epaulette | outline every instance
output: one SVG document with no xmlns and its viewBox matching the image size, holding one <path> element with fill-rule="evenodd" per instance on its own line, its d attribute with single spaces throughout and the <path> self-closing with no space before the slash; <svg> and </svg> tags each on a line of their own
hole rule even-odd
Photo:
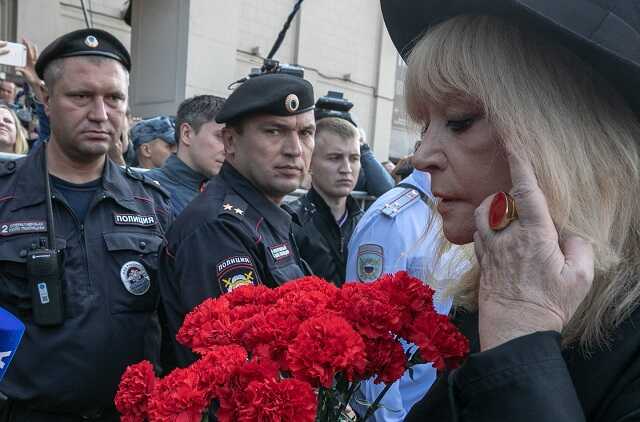
<svg viewBox="0 0 640 422">
<path fill-rule="evenodd" d="M 240 219 L 244 218 L 247 208 L 248 204 L 237 195 L 233 194 L 227 194 L 224 199 L 219 210 L 218 215 L 226 214 L 231 215 Z"/>
<path fill-rule="evenodd" d="M 145 176 L 143 172 L 138 172 L 127 166 L 124 170 L 125 175 L 133 179 L 141 182 L 147 186 L 152 187 L 166 197 L 166 199 L 170 199 L 170 194 L 165 188 L 161 186 L 160 182 Z"/>
<path fill-rule="evenodd" d="M 0 161 L 0 176 L 4 176 L 9 175 L 14 173 L 17 167 L 17 163 L 13 160 L 8 160 L 10 161 Z"/>
<path fill-rule="evenodd" d="M 419 200 L 420 200 L 420 192 L 416 189 L 409 188 L 405 188 L 403 192 L 390 201 L 385 204 L 381 211 L 385 215 L 392 218 L 399 214 L 402 210 L 406 209 L 409 205 Z"/>
</svg>

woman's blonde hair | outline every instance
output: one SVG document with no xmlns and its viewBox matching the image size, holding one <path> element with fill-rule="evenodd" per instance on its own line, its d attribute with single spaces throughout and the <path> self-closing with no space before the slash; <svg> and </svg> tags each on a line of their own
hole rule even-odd
<svg viewBox="0 0 640 422">
<path fill-rule="evenodd" d="M 613 328 L 629 316 L 640 302 L 640 196 L 639 157 L 640 123 L 617 91 L 574 54 L 526 27 L 510 23 L 498 17 L 482 16 L 459 16 L 434 27 L 417 43 L 408 62 L 406 93 L 408 112 L 415 121 L 429 120 L 424 104 L 431 103 L 442 105 L 459 100 L 474 102 L 480 106 L 498 133 L 499 141 L 532 163 L 539 185 L 544 193 L 561 240 L 569 234 L 576 234 L 592 242 L 595 253 L 595 277 L 592 289 L 562 333 L 565 346 L 577 342 L 586 350 L 607 342 Z M 477 262 L 453 289 L 456 303 L 469 310 L 477 309 L 479 270 Z"/>
<path fill-rule="evenodd" d="M 0 108 L 8 110 L 13 119 L 16 130 L 16 140 L 14 145 L 14 149 L 13 153 L 18 154 L 26 154 L 29 148 L 24 129 L 22 127 L 21 123 L 16 114 L 11 108 L 4 104 L 0 104 Z"/>
</svg>

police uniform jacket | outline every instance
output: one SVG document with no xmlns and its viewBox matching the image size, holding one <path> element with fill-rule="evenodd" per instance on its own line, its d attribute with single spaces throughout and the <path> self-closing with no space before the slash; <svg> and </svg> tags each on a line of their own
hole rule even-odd
<svg viewBox="0 0 640 422">
<path fill-rule="evenodd" d="M 163 242 L 165 230 L 171 219 L 167 195 L 142 176 L 125 171 L 107 159 L 99 187 L 83 221 L 79 221 L 63 197 L 52 187 L 52 200 L 57 247 L 64 256 L 63 288 L 65 319 L 61 326 L 44 327 L 33 324 L 30 286 L 25 277 L 25 258 L 29 249 L 47 235 L 44 171 L 44 148 L 40 147 L 32 155 L 15 161 L 0 162 L 0 305 L 20 318 L 26 324 L 26 332 L 0 387 L 11 403 L 45 412 L 76 415 L 100 413 L 100 409 L 113 409 L 113 399 L 121 376 L 127 366 L 144 359 L 154 360 L 159 349 L 159 326 L 157 318 L 158 288 L 156 282 L 158 254 Z"/>
<path fill-rule="evenodd" d="M 562 350 L 560 346 L 560 335 L 555 332 L 540 332 L 517 338 L 487 351 L 479 352 L 477 314 L 457 313 L 456 324 L 471 341 L 471 355 L 463 366 L 452 373 L 442 374 L 424 399 L 415 406 L 405 421 L 415 422 L 427 420 L 473 422 L 506 421 L 531 422 L 547 421 L 598 422 L 640 422 L 640 309 L 637 310 L 613 332 L 610 345 L 595 349 L 589 356 L 575 348 Z"/>
<path fill-rule="evenodd" d="M 225 162 L 220 174 L 209 182 L 204 192 L 195 198 L 177 219 L 167 235 L 167 248 L 161 258 L 160 277 L 162 300 L 166 321 L 166 340 L 172 342 L 178 364 L 183 365 L 193 361 L 193 355 L 185 348 L 175 342 L 175 336 L 183 321 L 185 315 L 207 298 L 219 296 L 241 286 L 263 284 L 270 287 L 275 287 L 305 274 L 291 235 L 292 216 L 270 201 L 245 178 L 229 164 Z"/>
<path fill-rule="evenodd" d="M 348 213 L 346 221 L 339 227 L 329 207 L 316 190 L 312 187 L 305 196 L 288 205 L 296 214 L 301 226 L 294 226 L 294 236 L 302 257 L 310 266 L 314 274 L 334 283 L 339 286 L 345 281 L 347 253 L 347 245 L 354 230 L 363 213 L 361 209 L 351 195 L 347 196 L 346 207 Z"/>
</svg>

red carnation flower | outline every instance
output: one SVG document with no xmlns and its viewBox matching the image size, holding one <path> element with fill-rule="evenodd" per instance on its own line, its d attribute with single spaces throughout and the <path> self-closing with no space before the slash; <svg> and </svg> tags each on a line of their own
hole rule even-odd
<svg viewBox="0 0 640 422">
<path fill-rule="evenodd" d="M 209 404 L 206 392 L 199 388 L 199 377 L 197 372 L 192 367 L 176 369 L 157 383 L 149 401 L 148 408 L 150 422 L 200 422 L 202 418 L 203 412 Z"/>
<path fill-rule="evenodd" d="M 275 290 L 262 285 L 252 285 L 248 286 L 243 286 L 235 289 L 223 296 L 228 300 L 231 307 L 246 305 L 269 305 L 275 303 L 277 296 Z"/>
<path fill-rule="evenodd" d="M 145 360 L 136 364 L 128 366 L 121 378 L 118 390 L 115 397 L 115 406 L 122 416 L 121 419 L 126 422 L 142 422 L 148 417 L 147 404 L 152 391 L 157 380 L 153 366 L 149 361 Z"/>
<path fill-rule="evenodd" d="M 229 303 L 224 296 L 217 298 L 209 298 L 203 302 L 187 314 L 181 327 L 176 337 L 179 343 L 190 348 L 195 352 L 201 354 L 205 354 L 211 346 L 233 344 L 234 340 L 231 335 L 231 328 L 233 321 L 230 317 L 230 310 Z"/>
<path fill-rule="evenodd" d="M 343 371 L 347 380 L 353 380 L 355 374 L 359 374 L 364 371 L 366 360 L 363 341 L 359 334 L 352 328 L 344 318 L 330 314 L 310 318 L 300 325 L 297 336 L 289 347 L 287 362 L 294 377 L 307 382 L 316 387 L 320 385 L 327 388 L 331 387 L 335 373 Z"/>
<path fill-rule="evenodd" d="M 198 389 L 204 391 L 208 401 L 218 394 L 219 388 L 228 382 L 233 372 L 247 361 L 247 353 L 244 348 L 236 345 L 228 346 L 215 346 L 211 348 L 209 352 L 191 366 L 198 376 Z"/>
<path fill-rule="evenodd" d="M 463 358 L 468 354 L 469 348 L 469 343 L 467 338 L 459 332 L 457 328 L 449 319 L 446 315 L 441 315 L 434 312 L 424 314 L 417 318 L 412 327 L 407 339 L 415 344 L 419 347 L 419 355 L 422 360 L 426 362 L 432 362 L 434 367 L 440 371 L 447 367 L 454 368 L 460 365 Z"/>
<path fill-rule="evenodd" d="M 317 276 L 305 276 L 288 282 L 276 289 L 276 291 L 281 297 L 293 291 L 320 292 L 328 298 L 330 298 L 339 290 L 336 286 Z"/>
<path fill-rule="evenodd" d="M 401 337 L 406 338 L 408 331 L 416 318 L 423 313 L 433 311 L 433 289 L 428 286 L 420 280 L 411 276 L 406 271 L 402 271 L 391 275 L 385 275 L 372 284 L 388 296 L 391 303 L 399 308 L 400 313 L 401 327 L 398 333 Z"/>
<path fill-rule="evenodd" d="M 253 382 L 248 386 L 243 402 L 240 406 L 238 422 L 314 422 L 316 416 L 317 398 L 311 386 L 307 383 L 296 379 L 268 380 L 260 382 Z"/>
<path fill-rule="evenodd" d="M 218 422 L 237 422 L 239 415 L 239 409 L 245 399 L 245 394 L 250 383 L 257 382 L 263 382 L 266 380 L 276 381 L 279 377 L 278 367 L 274 362 L 266 360 L 252 360 L 236 368 L 232 373 L 228 383 L 220 388 L 218 397 L 219 405 L 216 415 Z"/>
<path fill-rule="evenodd" d="M 257 314 L 241 323 L 236 326 L 233 331 L 233 336 L 255 357 L 264 358 L 276 362 L 282 370 L 287 370 L 287 365 L 285 357 L 288 346 L 293 340 L 302 321 L 294 313 L 280 304 L 272 307 L 264 313 Z"/>
<path fill-rule="evenodd" d="M 382 337 L 387 338 L 390 332 L 397 333 L 401 327 L 399 308 L 391 303 L 387 295 L 372 284 L 354 283 L 347 283 L 337 293 L 333 302 L 330 307 L 338 312 L 364 337 L 372 339 Z"/>
<path fill-rule="evenodd" d="M 389 334 L 385 337 L 381 337 L 374 339 L 365 339 L 366 352 L 367 356 L 367 366 L 365 372 L 364 379 L 376 376 L 374 383 L 378 384 L 382 382 L 388 384 L 397 381 L 403 374 L 407 367 L 407 358 L 401 344 Z"/>
</svg>

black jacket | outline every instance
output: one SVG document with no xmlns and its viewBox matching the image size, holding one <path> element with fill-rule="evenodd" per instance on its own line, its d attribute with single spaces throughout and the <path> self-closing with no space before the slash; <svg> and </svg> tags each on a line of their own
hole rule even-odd
<svg viewBox="0 0 640 422">
<path fill-rule="evenodd" d="M 168 195 L 144 176 L 123 170 L 107 159 L 99 187 L 83 221 L 79 221 L 65 199 L 53 187 L 52 200 L 57 246 L 63 253 L 63 284 L 65 308 L 64 325 L 42 328 L 33 323 L 30 286 L 26 279 L 25 261 L 28 249 L 46 235 L 46 210 L 43 159 L 43 149 L 40 145 L 31 155 L 16 161 L 0 162 L 0 305 L 20 318 L 26 324 L 26 330 L 16 354 L 0 386 L 0 390 L 11 399 L 12 405 L 35 408 L 45 413 L 80 415 L 112 409 L 115 392 L 126 366 L 146 359 L 157 360 L 160 343 L 160 331 L 156 312 L 159 296 L 156 278 L 159 251 L 163 243 L 165 231 L 171 220 Z M 16 420 L 64 420 L 62 416 L 41 417 L 17 415 Z M 7 402 L 0 402 L 0 407 L 6 407 Z"/>
<path fill-rule="evenodd" d="M 640 421 L 640 310 L 637 309 L 614 333 L 610 347 L 597 350 L 587 357 L 576 349 L 561 350 L 559 334 L 554 332 L 539 332 L 515 339 L 488 351 L 478 353 L 478 315 L 461 314 L 457 321 L 460 328 L 472 340 L 472 351 L 476 351 L 462 367 L 452 373 L 440 376 L 425 398 L 414 407 L 405 422 L 439 421 L 480 422 L 488 421 L 547 422 L 563 421 L 580 422 L 627 422 Z M 458 419 L 453 418 L 451 407 L 456 409 Z"/>
<path fill-rule="evenodd" d="M 302 257 L 310 266 L 314 274 L 334 283 L 339 286 L 345 281 L 346 273 L 347 247 L 352 234 L 363 213 L 356 201 L 351 196 L 347 197 L 347 205 L 348 216 L 342 227 L 339 227 L 329 207 L 316 190 L 312 187 L 306 195 L 292 203 L 288 205 L 297 216 L 300 226 L 294 226 L 294 236 Z"/>
<path fill-rule="evenodd" d="M 193 361 L 195 355 L 175 341 L 175 337 L 187 313 L 207 298 L 219 296 L 243 285 L 258 284 L 275 287 L 305 275 L 298 253 L 292 241 L 291 230 L 292 219 L 290 214 L 269 200 L 229 164 L 225 163 L 220 174 L 209 182 L 204 192 L 197 196 L 179 216 L 167 234 L 167 248 L 161 258 L 160 271 L 160 287 L 167 332 L 162 335 L 173 343 L 178 365 L 183 366 Z M 173 366 L 165 343 L 163 344 L 166 370 Z"/>
</svg>

